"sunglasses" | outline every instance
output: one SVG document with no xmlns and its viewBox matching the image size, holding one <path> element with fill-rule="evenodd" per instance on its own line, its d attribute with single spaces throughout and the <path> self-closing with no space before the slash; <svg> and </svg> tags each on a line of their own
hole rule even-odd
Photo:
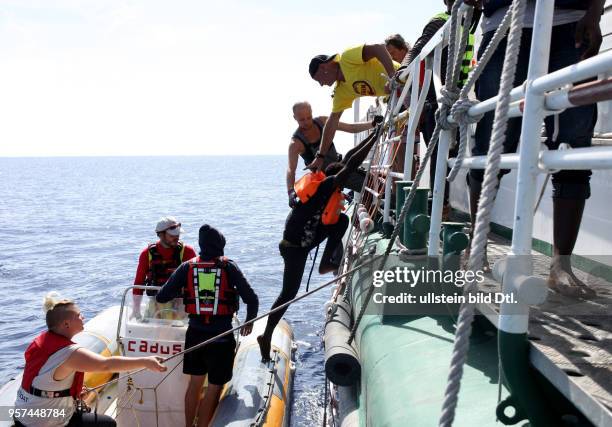
<svg viewBox="0 0 612 427">
<path fill-rule="evenodd" d="M 169 231 L 170 230 L 174 230 L 181 227 L 181 223 L 178 223 L 163 230 L 163 232 Z"/>
</svg>

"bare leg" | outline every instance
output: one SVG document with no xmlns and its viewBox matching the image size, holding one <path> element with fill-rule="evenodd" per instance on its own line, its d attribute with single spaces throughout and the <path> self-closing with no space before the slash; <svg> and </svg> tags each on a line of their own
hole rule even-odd
<svg viewBox="0 0 612 427">
<path fill-rule="evenodd" d="M 196 376 L 192 375 L 190 378 L 189 384 L 185 394 L 185 423 L 186 427 L 191 427 L 193 424 L 195 416 L 197 412 L 198 404 L 200 402 L 200 398 L 203 386 L 205 379 L 204 375 L 200 376 Z"/>
<path fill-rule="evenodd" d="M 553 257 L 551 263 L 551 267 L 547 283 L 550 288 L 566 296 L 589 298 L 596 296 L 596 292 L 590 288 L 577 278 L 573 272 L 571 266 L 571 257 L 579 231 L 585 204 L 585 199 L 571 199 L 553 198 Z"/>
<path fill-rule="evenodd" d="M 211 420 L 218 405 L 220 396 L 222 389 L 223 385 L 209 384 L 207 390 L 201 402 L 198 412 L 198 427 L 207 427 Z"/>
</svg>

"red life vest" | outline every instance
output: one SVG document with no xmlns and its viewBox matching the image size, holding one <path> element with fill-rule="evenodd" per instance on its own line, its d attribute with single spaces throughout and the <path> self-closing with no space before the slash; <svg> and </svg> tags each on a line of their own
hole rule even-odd
<svg viewBox="0 0 612 427">
<path fill-rule="evenodd" d="M 148 250 L 149 268 L 145 280 L 145 285 L 162 286 L 183 261 L 184 247 L 184 243 L 179 241 L 177 246 L 175 247 L 172 259 L 168 260 L 163 258 L 158 249 L 158 243 L 153 243 L 148 246 Z"/>
<path fill-rule="evenodd" d="M 225 267 L 227 263 L 227 258 L 223 257 L 208 261 L 204 261 L 198 256 L 189 261 L 189 265 L 186 291 L 184 301 L 185 311 L 190 314 L 202 315 L 206 318 L 217 315 L 219 316 L 230 315 L 238 311 L 239 302 L 237 290 L 229 283 Z"/>
<path fill-rule="evenodd" d="M 298 197 L 302 203 L 306 203 L 316 192 L 319 186 L 326 177 L 324 173 L 320 171 L 307 173 L 303 176 L 295 183 L 294 188 Z M 322 223 L 326 225 L 334 224 L 338 222 L 340 215 L 345 208 L 344 203 L 345 198 L 343 193 L 337 188 L 330 197 L 323 211 L 322 218 Z"/>
<path fill-rule="evenodd" d="M 51 355 L 64 348 L 76 343 L 63 336 L 50 331 L 45 331 L 38 336 L 28 347 L 25 352 L 25 366 L 21 386 L 25 391 L 31 394 L 33 380 L 38 375 L 40 370 L 47 361 Z M 83 385 L 84 376 L 84 372 L 76 372 L 70 390 L 70 396 L 76 399 L 80 396 Z"/>
</svg>

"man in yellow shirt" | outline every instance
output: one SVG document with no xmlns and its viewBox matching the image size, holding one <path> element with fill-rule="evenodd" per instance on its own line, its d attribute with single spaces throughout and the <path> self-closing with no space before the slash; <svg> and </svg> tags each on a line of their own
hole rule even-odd
<svg viewBox="0 0 612 427">
<path fill-rule="evenodd" d="M 370 45 L 365 44 L 347 49 L 340 54 L 330 55 L 317 55 L 310 61 L 309 72 L 312 78 L 322 86 L 332 86 L 335 82 L 332 111 L 324 126 L 321 144 L 315 159 L 308 167 L 319 170 L 322 168 L 324 159 L 335 135 L 342 112 L 351 107 L 354 100 L 363 96 L 382 96 L 389 92 L 386 87 L 387 79 L 383 75 L 392 76 L 400 65 L 392 60 L 384 44 Z"/>
</svg>

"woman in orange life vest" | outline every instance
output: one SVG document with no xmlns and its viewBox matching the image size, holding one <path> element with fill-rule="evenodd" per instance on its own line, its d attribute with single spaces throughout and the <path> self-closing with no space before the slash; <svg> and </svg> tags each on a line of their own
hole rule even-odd
<svg viewBox="0 0 612 427">
<path fill-rule="evenodd" d="M 347 153 L 343 161 L 330 164 L 325 171 L 325 178 L 321 181 L 311 180 L 312 190 L 301 188 L 295 190 L 306 193 L 307 200 L 301 200 L 290 212 L 287 218 L 282 240 L 278 246 L 284 261 L 283 286 L 280 294 L 272 306 L 273 309 L 295 298 L 299 289 L 309 251 L 327 238 L 327 243 L 320 262 L 319 273 L 323 274 L 337 270 L 339 264 L 333 260 L 342 252 L 341 240 L 349 224 L 348 216 L 338 212 L 339 191 L 343 188 L 348 178 L 364 161 L 380 133 L 382 117 L 378 115 L 375 122 L 379 123 L 375 132 L 371 133 L 367 138 Z M 269 315 L 264 333 L 257 338 L 261 350 L 262 361 L 268 361 L 270 357 L 270 345 L 273 331 L 285 312 L 286 308 Z"/>
<path fill-rule="evenodd" d="M 43 309 L 46 314 L 47 331 L 43 332 L 30 344 L 25 353 L 25 365 L 21 387 L 18 391 L 15 403 L 15 425 L 31 427 L 36 426 L 78 426 L 95 425 L 104 427 L 115 425 L 115 421 L 107 416 L 90 413 L 80 413 L 75 411 L 75 400 L 79 398 L 82 391 L 84 372 L 118 372 L 146 368 L 160 373 L 167 369 L 160 363 L 163 359 L 156 357 L 146 357 L 132 358 L 115 356 L 111 357 L 101 356 L 74 343 L 72 337 L 83 330 L 83 318 L 77 305 L 70 300 L 60 299 L 56 293 L 50 293 L 44 298 Z M 28 415 L 36 412 L 49 414 L 45 417 Z"/>
<path fill-rule="evenodd" d="M 185 310 L 189 315 L 189 324 L 185 339 L 185 350 L 190 348 L 231 329 L 233 314 L 238 311 L 238 296 L 247 306 L 245 322 L 257 317 L 258 303 L 257 296 L 235 262 L 223 256 L 226 240 L 220 232 L 205 223 L 199 230 L 200 255 L 180 265 L 156 295 L 157 302 L 164 303 L 181 295 L 184 296 Z M 184 354 L 183 373 L 190 375 L 189 385 L 185 393 L 185 425 L 192 426 L 196 413 L 198 414 L 198 425 L 207 426 L 215 411 L 224 384 L 232 378 L 233 363 L 236 344 L 233 334 L 229 334 L 207 345 Z M 208 375 L 208 389 L 200 402 L 199 398 L 207 373 Z M 243 336 L 252 332 L 252 323 L 240 329 Z"/>
</svg>

